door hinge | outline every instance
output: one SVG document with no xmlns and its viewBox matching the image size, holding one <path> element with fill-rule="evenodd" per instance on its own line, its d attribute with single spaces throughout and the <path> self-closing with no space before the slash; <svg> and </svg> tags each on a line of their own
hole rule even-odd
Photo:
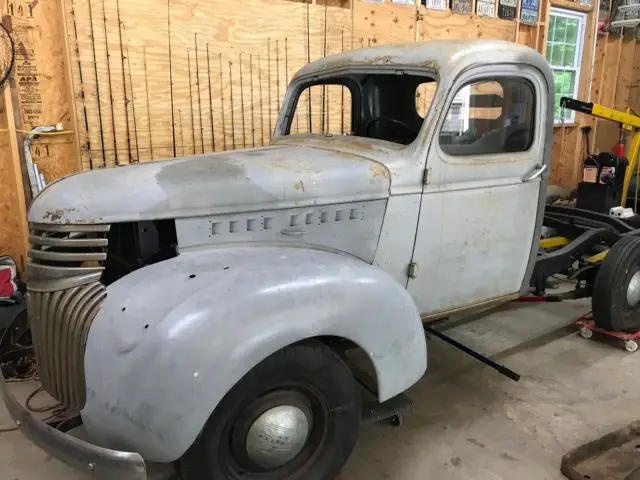
<svg viewBox="0 0 640 480">
<path fill-rule="evenodd" d="M 423 185 L 427 185 L 430 183 L 431 177 L 431 169 L 432 168 L 428 167 L 424 169 L 423 174 Z"/>
<path fill-rule="evenodd" d="M 408 277 L 412 279 L 413 279 L 417 277 L 418 271 L 418 264 L 414 262 L 411 262 L 408 266 L 408 271 L 407 269 Z"/>
</svg>

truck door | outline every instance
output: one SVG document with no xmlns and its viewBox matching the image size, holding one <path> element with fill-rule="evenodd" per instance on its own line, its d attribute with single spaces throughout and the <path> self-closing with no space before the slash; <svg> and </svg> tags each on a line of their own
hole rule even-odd
<svg viewBox="0 0 640 480">
<path fill-rule="evenodd" d="M 506 65 L 491 65 L 470 70 L 458 77 L 447 96 L 433 134 L 427 157 L 428 179 L 423 191 L 418 229 L 412 262 L 414 275 L 408 280 L 408 289 L 424 315 L 432 315 L 490 302 L 519 292 L 525 277 L 533 245 L 540 198 L 546 185 L 547 167 L 545 157 L 547 88 L 542 75 L 534 68 Z"/>
</svg>

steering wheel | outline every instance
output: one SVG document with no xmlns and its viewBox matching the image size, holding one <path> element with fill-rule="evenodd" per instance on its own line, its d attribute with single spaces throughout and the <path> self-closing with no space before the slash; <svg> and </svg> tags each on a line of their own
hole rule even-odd
<svg viewBox="0 0 640 480">
<path fill-rule="evenodd" d="M 417 134 L 414 128 L 403 121 L 390 117 L 380 117 L 369 120 L 366 124 L 364 128 L 366 137 L 368 137 L 370 128 L 372 125 L 378 122 L 383 121 L 397 125 L 404 128 L 410 136 L 410 140 L 413 140 Z"/>
</svg>

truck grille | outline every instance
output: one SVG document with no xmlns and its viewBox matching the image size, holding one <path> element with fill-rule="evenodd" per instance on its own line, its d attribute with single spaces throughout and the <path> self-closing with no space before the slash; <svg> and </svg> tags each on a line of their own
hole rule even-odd
<svg viewBox="0 0 640 480">
<path fill-rule="evenodd" d="M 107 233 L 110 225 L 41 225 L 33 224 L 30 239 L 29 261 L 27 265 L 28 277 L 28 299 L 29 319 L 36 357 L 43 386 L 57 400 L 76 411 L 82 410 L 85 402 L 84 356 L 87 337 L 92 322 L 106 296 L 106 288 L 100 281 L 107 254 Z"/>
</svg>

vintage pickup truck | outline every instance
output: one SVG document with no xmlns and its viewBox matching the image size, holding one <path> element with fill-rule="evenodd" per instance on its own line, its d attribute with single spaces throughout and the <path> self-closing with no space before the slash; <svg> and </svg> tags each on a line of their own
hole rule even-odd
<svg viewBox="0 0 640 480">
<path fill-rule="evenodd" d="M 176 463 L 184 480 L 332 480 L 348 459 L 360 428 L 363 395 L 342 353 L 345 346 L 361 351 L 374 371 L 379 402 L 385 402 L 407 390 L 426 373 L 427 355 L 423 321 L 512 300 L 528 290 L 538 251 L 552 136 L 554 89 L 552 72 L 545 58 L 530 48 L 502 41 L 437 41 L 357 50 L 322 58 L 303 67 L 289 85 L 270 146 L 96 170 L 70 176 L 50 185 L 33 200 L 29 215 L 32 233 L 28 267 L 29 316 L 41 380 L 47 392 L 81 416 L 90 444 L 32 418 L 0 381 L 5 403 L 23 433 L 50 454 L 97 477 L 130 480 L 147 479 L 147 463 Z M 340 122 L 324 114 L 340 108 Z M 327 93 L 318 103 L 317 89 Z"/>
</svg>

